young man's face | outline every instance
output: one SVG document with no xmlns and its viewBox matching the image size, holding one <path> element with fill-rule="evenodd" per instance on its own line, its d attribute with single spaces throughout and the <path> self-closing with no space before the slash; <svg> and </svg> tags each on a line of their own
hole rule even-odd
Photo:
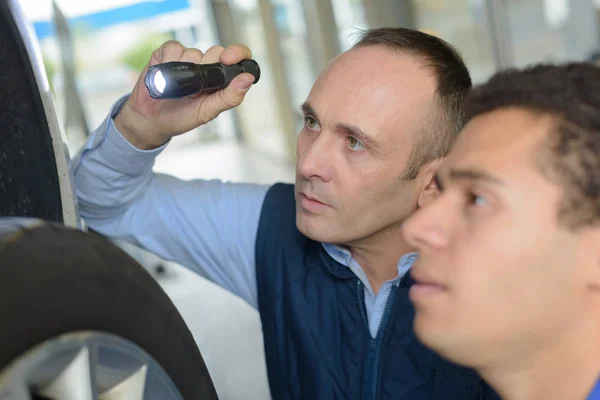
<svg viewBox="0 0 600 400">
<path fill-rule="evenodd" d="M 347 244 L 377 235 L 400 236 L 401 225 L 405 218 L 415 210 L 420 190 L 430 181 L 423 174 L 412 180 L 401 180 L 410 159 L 416 140 L 431 128 L 431 117 L 436 111 L 436 78 L 419 57 L 394 51 L 382 46 L 371 46 L 349 50 L 333 61 L 317 80 L 310 93 L 303 108 L 306 124 L 298 136 L 297 157 L 296 190 L 297 227 L 307 236 L 318 241 Z"/>
<path fill-rule="evenodd" d="M 551 151 L 543 146 L 551 139 L 549 133 L 554 126 L 550 117 L 515 108 L 495 111 L 475 117 L 465 128 L 438 173 L 442 194 L 430 205 L 419 211 L 404 224 L 405 238 L 420 251 L 420 255 L 411 273 L 418 283 L 411 290 L 410 297 L 416 308 L 415 329 L 418 336 L 425 344 L 454 361 L 477 368 L 483 368 L 499 361 L 525 357 L 555 340 L 578 324 L 590 307 L 588 285 L 592 250 L 586 233 L 571 230 L 559 223 L 558 214 L 563 196 L 563 189 L 544 173 L 544 159 Z"/>
</svg>

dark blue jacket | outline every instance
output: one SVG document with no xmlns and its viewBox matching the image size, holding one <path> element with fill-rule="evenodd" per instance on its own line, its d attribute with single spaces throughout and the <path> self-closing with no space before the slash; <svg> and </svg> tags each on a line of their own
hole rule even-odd
<svg viewBox="0 0 600 400">
<path fill-rule="evenodd" d="M 399 286 L 392 289 L 377 339 L 372 339 L 369 333 L 361 283 L 351 270 L 333 260 L 319 243 L 308 239 L 297 230 L 295 222 L 295 203 L 293 185 L 277 184 L 270 189 L 263 204 L 257 236 L 256 253 L 258 301 L 264 334 L 265 351 L 271 392 L 274 399 L 341 399 L 466 400 L 493 399 L 497 398 L 474 371 L 451 364 L 421 345 L 414 336 L 412 328 L 414 310 L 408 298 L 408 290 L 412 282 L 408 273 L 402 280 Z"/>
</svg>

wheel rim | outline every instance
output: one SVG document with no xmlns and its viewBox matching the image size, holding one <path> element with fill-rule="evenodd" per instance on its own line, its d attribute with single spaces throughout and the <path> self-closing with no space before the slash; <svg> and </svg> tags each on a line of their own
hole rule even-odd
<svg viewBox="0 0 600 400">
<path fill-rule="evenodd" d="M 66 334 L 49 340 L 25 353 L 8 365 L 0 374 L 0 400 L 163 400 L 183 400 L 169 376 L 152 357 L 133 342 L 114 335 L 97 332 L 86 331 Z"/>
</svg>

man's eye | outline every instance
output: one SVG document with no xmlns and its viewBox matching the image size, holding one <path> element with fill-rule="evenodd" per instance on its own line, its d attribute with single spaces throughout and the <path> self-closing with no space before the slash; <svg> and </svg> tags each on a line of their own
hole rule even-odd
<svg viewBox="0 0 600 400">
<path fill-rule="evenodd" d="M 310 130 L 318 130 L 319 128 L 319 123 L 313 118 L 309 116 L 306 116 L 305 119 L 305 126 Z"/>
<path fill-rule="evenodd" d="M 350 135 L 347 139 L 347 144 L 350 149 L 354 151 L 359 151 L 363 149 L 364 149 L 364 145 L 359 141 L 355 138 L 351 136 Z"/>
</svg>

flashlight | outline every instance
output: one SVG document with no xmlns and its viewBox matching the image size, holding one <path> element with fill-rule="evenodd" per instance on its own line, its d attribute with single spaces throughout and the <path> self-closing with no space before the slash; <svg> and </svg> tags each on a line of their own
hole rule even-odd
<svg viewBox="0 0 600 400">
<path fill-rule="evenodd" d="M 258 82 L 260 75 L 260 69 L 256 60 L 248 59 L 233 65 L 226 65 L 221 63 L 203 64 L 198 64 L 186 62 L 168 62 L 151 66 L 146 74 L 144 83 L 148 90 L 151 97 L 155 99 L 171 99 L 189 96 L 204 91 L 225 89 L 237 75 L 247 72 L 255 77 L 254 83 Z"/>
</svg>

